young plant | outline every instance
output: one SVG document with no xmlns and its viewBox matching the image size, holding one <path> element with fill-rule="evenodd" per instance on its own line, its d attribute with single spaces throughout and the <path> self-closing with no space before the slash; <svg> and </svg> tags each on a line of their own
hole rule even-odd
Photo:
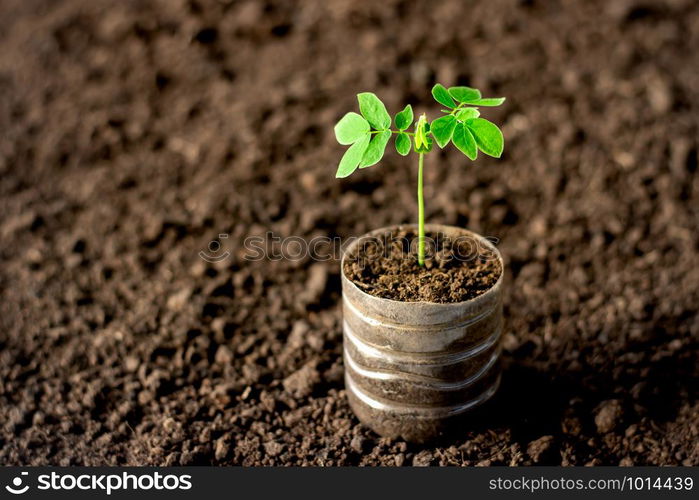
<svg viewBox="0 0 699 500">
<path fill-rule="evenodd" d="M 334 129 L 338 142 L 343 145 L 350 145 L 342 157 L 335 178 L 345 178 L 358 169 L 376 165 L 382 158 L 391 135 L 395 134 L 395 147 L 398 153 L 406 157 L 412 149 L 418 156 L 418 264 L 424 266 L 425 248 L 423 178 L 424 155 L 432 151 L 434 142 L 442 149 L 451 141 L 459 150 L 471 160 L 476 160 L 479 150 L 488 155 L 497 158 L 501 156 L 504 145 L 503 135 L 496 125 L 480 117 L 479 107 L 492 107 L 501 105 L 506 98 L 482 98 L 479 90 L 463 86 L 446 88 L 438 83 L 432 89 L 433 98 L 447 109 L 440 110 L 445 114 L 429 123 L 424 112 L 418 119 L 412 132 L 407 131 L 414 121 L 412 106 L 408 105 L 393 118 L 396 130 L 391 128 L 391 118 L 385 106 L 375 94 L 368 92 L 357 94 L 360 113 L 349 112 L 337 123 Z"/>
</svg>

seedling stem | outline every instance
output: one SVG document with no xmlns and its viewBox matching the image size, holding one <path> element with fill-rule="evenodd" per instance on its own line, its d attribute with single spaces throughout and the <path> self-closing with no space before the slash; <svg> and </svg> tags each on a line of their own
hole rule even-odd
<svg viewBox="0 0 699 500">
<path fill-rule="evenodd" d="M 418 153 L 418 186 L 417 190 L 418 204 L 418 228 L 419 232 L 418 241 L 418 264 L 423 267 L 425 263 L 425 240 L 424 217 L 423 177 L 424 153 Z"/>
</svg>

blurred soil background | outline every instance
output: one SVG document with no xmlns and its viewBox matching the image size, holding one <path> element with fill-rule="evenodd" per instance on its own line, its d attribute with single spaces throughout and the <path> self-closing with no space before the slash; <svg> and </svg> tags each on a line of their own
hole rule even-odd
<svg viewBox="0 0 699 500">
<path fill-rule="evenodd" d="M 2 0 L 0 8 L 0 464 L 488 465 L 529 464 L 699 464 L 699 178 L 697 167 L 699 112 L 699 3 L 692 0 L 542 1 L 210 1 Z M 378 437 L 359 423 L 348 408 L 342 376 L 339 262 L 245 260 L 244 238 L 254 235 L 350 237 L 384 225 L 414 221 L 416 165 L 390 151 L 381 164 L 338 182 L 333 175 L 343 149 L 334 141 L 333 124 L 356 106 L 355 93 L 376 92 L 395 114 L 406 102 L 436 117 L 439 107 L 429 95 L 433 83 L 476 86 L 489 96 L 507 95 L 507 104 L 484 115 L 503 126 L 507 146 L 501 161 L 483 157 L 473 165 L 454 149 L 429 156 L 426 166 L 427 220 L 458 225 L 498 239 L 507 264 L 505 376 L 501 390 L 484 415 L 440 442 L 421 447 Z M 215 264 L 201 259 L 200 250 L 225 258 Z M 221 249 L 207 246 L 222 233 Z"/>
</svg>

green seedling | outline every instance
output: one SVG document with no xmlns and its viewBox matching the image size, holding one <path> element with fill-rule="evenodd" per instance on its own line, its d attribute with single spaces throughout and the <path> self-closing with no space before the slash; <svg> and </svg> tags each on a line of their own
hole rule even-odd
<svg viewBox="0 0 699 500">
<path fill-rule="evenodd" d="M 496 125 L 480 116 L 479 107 L 494 107 L 502 104 L 506 98 L 482 98 L 479 90 L 463 86 L 446 88 L 440 84 L 436 84 L 431 91 L 434 99 L 447 109 L 440 110 L 444 115 L 429 123 L 424 112 L 418 119 L 412 132 L 407 131 L 414 121 L 412 106 L 408 105 L 394 117 L 395 130 L 391 128 L 391 118 L 385 106 L 375 94 L 368 92 L 357 94 L 360 113 L 348 112 L 335 126 L 335 135 L 340 144 L 350 146 L 343 155 L 336 173 L 336 178 L 346 178 L 357 170 L 375 165 L 380 161 L 391 136 L 395 134 L 395 147 L 398 153 L 406 157 L 412 149 L 418 156 L 418 264 L 424 266 L 425 252 L 423 177 L 424 155 L 432 151 L 434 142 L 442 149 L 451 141 L 457 148 L 472 161 L 476 160 L 479 150 L 487 155 L 499 158 L 503 152 L 504 142 L 502 133 Z"/>
</svg>

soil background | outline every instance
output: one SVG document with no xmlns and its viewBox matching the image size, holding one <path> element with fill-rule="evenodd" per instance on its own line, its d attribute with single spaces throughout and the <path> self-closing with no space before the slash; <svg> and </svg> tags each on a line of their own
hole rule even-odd
<svg viewBox="0 0 699 500">
<path fill-rule="evenodd" d="M 697 167 L 699 112 L 699 3 L 691 0 L 540 1 L 208 1 L 2 0 L 0 14 L 0 464 L 489 465 L 514 464 L 699 464 L 699 178 Z M 505 377 L 496 401 L 462 430 L 428 447 L 381 439 L 359 424 L 348 408 L 342 378 L 339 262 L 309 259 L 246 260 L 245 237 L 254 235 L 351 237 L 377 227 L 414 221 L 416 165 L 389 151 L 382 163 L 338 182 L 333 176 L 343 148 L 335 143 L 332 126 L 345 112 L 356 109 L 355 94 L 367 90 L 376 92 L 394 113 L 410 102 L 418 112 L 439 113 L 429 93 L 433 83 L 472 85 L 490 96 L 507 95 L 508 103 L 483 115 L 502 125 L 506 140 L 504 158 L 468 162 L 456 149 L 431 154 L 425 168 L 427 219 L 497 237 L 506 262 Z"/>
</svg>

